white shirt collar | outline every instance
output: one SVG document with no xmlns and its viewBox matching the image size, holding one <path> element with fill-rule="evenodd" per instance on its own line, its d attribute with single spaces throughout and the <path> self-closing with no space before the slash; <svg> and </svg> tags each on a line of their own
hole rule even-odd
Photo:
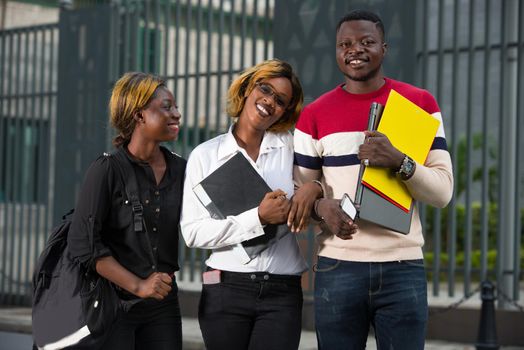
<svg viewBox="0 0 524 350">
<path fill-rule="evenodd" d="M 219 160 L 226 158 L 228 158 L 232 155 L 242 150 L 238 145 L 232 132 L 234 125 L 233 123 L 227 132 L 222 139 L 219 144 L 218 155 Z M 263 138 L 261 143 L 259 155 L 267 153 L 274 149 L 285 147 L 286 145 L 282 138 L 287 132 L 283 133 L 278 133 L 270 132 L 266 131 Z"/>
</svg>

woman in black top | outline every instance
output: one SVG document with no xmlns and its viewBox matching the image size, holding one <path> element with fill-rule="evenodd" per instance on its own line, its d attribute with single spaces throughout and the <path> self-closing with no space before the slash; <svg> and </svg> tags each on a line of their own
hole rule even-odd
<svg viewBox="0 0 524 350">
<path fill-rule="evenodd" d="M 113 142 L 119 152 L 123 153 L 132 165 L 135 171 L 146 230 L 138 233 L 134 231 L 132 207 L 127 199 L 122 178 L 107 155 L 100 157 L 88 169 L 73 219 L 69 239 L 71 253 L 79 262 L 91 265 L 102 276 L 113 282 L 120 297 L 127 300 L 142 299 L 117 321 L 104 349 L 127 349 L 170 350 L 182 348 L 181 321 L 174 272 L 178 270 L 178 231 L 183 179 L 186 161 L 160 145 L 161 142 L 175 140 L 179 131 L 180 115 L 172 93 L 167 88 L 163 80 L 153 75 L 141 73 L 127 73 L 117 81 L 113 90 L 110 103 L 110 123 L 119 133 Z M 94 242 L 93 249 L 88 237 L 89 230 L 93 232 Z"/>
</svg>

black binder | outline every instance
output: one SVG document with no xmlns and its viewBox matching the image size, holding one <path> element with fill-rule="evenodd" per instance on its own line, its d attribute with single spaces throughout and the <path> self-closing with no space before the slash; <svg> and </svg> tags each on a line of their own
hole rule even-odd
<svg viewBox="0 0 524 350">
<path fill-rule="evenodd" d="M 407 213 L 395 205 L 374 192 L 370 189 L 363 185 L 361 181 L 365 167 L 361 163 L 359 175 L 359 179 L 355 196 L 355 204 L 360 205 L 358 214 L 358 218 L 364 220 L 369 221 L 400 233 L 408 234 L 411 226 L 412 213 L 415 204 L 414 200 L 408 213 Z M 383 106 L 375 102 L 370 107 L 368 123 L 368 130 L 376 130 L 379 123 L 380 117 L 383 110 Z"/>
<path fill-rule="evenodd" d="M 250 163 L 240 151 L 223 164 L 192 189 L 196 195 L 209 212 L 213 218 L 220 219 L 224 219 L 228 216 L 233 215 L 237 215 L 245 211 L 256 207 L 259 205 L 266 193 L 273 191 L 256 171 Z M 258 255 L 265 249 L 288 233 L 290 232 L 286 224 L 276 225 L 269 224 L 264 227 L 264 235 L 242 242 L 243 247 L 250 259 L 254 258 Z"/>
</svg>

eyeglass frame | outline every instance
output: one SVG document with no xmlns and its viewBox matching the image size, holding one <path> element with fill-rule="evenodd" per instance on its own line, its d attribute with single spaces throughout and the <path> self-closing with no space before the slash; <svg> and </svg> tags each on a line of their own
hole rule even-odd
<svg viewBox="0 0 524 350">
<path fill-rule="evenodd" d="M 268 97 L 272 97 L 274 101 L 278 107 L 284 110 L 287 110 L 291 102 L 292 101 L 285 101 L 282 97 L 277 94 L 270 84 L 259 81 L 258 81 L 254 84 L 263 95 Z M 263 91 L 263 87 L 267 87 L 269 91 Z"/>
</svg>

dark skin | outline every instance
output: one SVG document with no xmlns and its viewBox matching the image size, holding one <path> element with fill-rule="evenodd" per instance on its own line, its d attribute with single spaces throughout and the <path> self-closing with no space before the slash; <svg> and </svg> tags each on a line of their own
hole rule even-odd
<svg viewBox="0 0 524 350">
<path fill-rule="evenodd" d="M 160 147 L 161 142 L 173 140 L 177 138 L 181 116 L 171 92 L 166 87 L 158 87 L 153 98 L 145 108 L 135 111 L 133 116 L 136 123 L 128 146 L 128 150 L 132 156 L 141 161 L 149 163 L 154 173 L 158 185 L 166 172 L 166 162 Z M 171 290 L 173 275 L 162 272 L 154 272 L 145 279 L 138 277 L 125 268 L 115 259 L 111 256 L 99 258 L 96 262 L 96 269 L 99 274 L 127 291 L 141 298 L 153 298 L 159 300 L 164 299 Z"/>
<path fill-rule="evenodd" d="M 322 196 L 322 189 L 317 183 L 312 182 L 304 184 L 297 189 L 291 200 L 291 205 L 287 223 L 291 231 L 297 233 L 307 228 L 312 211 L 314 207 L 315 200 Z"/>
<path fill-rule="evenodd" d="M 336 36 L 336 55 L 337 65 L 345 77 L 344 90 L 354 94 L 361 94 L 373 92 L 381 88 L 385 82 L 383 73 L 382 64 L 387 48 L 382 31 L 372 22 L 364 20 L 345 21 L 340 27 Z M 394 147 L 386 136 L 376 131 L 365 131 L 365 141 L 359 148 L 358 157 L 362 162 L 367 158 L 370 166 L 389 168 L 396 171 L 404 158 L 404 154 Z M 331 199 L 321 199 L 317 207 L 317 214 L 324 218 L 323 223 L 331 232 L 341 239 L 350 240 L 359 227 L 339 209 L 339 200 Z"/>
<path fill-rule="evenodd" d="M 260 148 L 265 131 L 283 116 L 286 110 L 275 102 L 275 96 L 266 96 L 255 87 L 250 93 L 245 96 L 246 101 L 233 130 L 233 134 L 238 145 L 245 150 L 254 162 L 258 159 Z M 261 202 L 258 209 L 258 213 L 261 224 L 280 224 L 286 222 L 290 206 L 290 202 L 286 197 L 286 193 L 278 188 L 277 190 L 267 193 Z M 292 85 L 288 78 L 278 77 L 265 80 L 264 83 L 269 85 L 275 94 L 284 101 L 290 101 L 292 94 Z"/>
</svg>

